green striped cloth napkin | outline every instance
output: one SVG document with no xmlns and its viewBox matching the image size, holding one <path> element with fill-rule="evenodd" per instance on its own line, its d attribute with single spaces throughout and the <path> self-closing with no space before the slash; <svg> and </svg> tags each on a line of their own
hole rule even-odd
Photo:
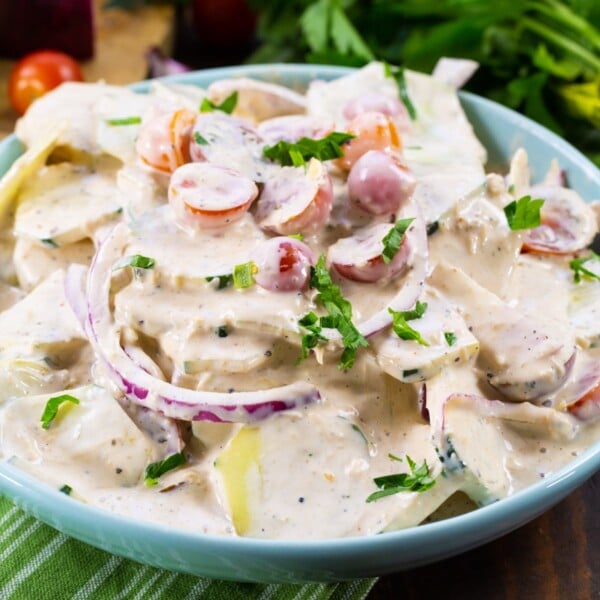
<svg viewBox="0 0 600 600">
<path fill-rule="evenodd" d="M 107 553 L 64 535 L 23 512 L 5 498 L 0 496 L 0 599 L 5 600 L 151 600 L 194 600 L 200 598 L 211 600 L 358 600 L 366 597 L 376 580 L 368 579 L 339 583 L 281 584 L 259 584 L 222 581 L 181 574 L 144 565 Z"/>
</svg>

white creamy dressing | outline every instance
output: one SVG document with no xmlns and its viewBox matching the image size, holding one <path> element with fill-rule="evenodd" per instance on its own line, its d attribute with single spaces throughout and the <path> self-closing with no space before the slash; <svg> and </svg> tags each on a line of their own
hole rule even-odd
<svg viewBox="0 0 600 600">
<path fill-rule="evenodd" d="M 11 262 L 0 269 L 0 450 L 2 457 L 55 488 L 70 485 L 73 498 L 134 518 L 199 532 L 270 538 L 326 538 L 369 534 L 416 525 L 435 515 L 465 510 L 465 494 L 478 505 L 500 499 L 552 473 L 600 437 L 600 420 L 580 421 L 564 410 L 581 392 L 583 379 L 595 373 L 599 338 L 600 282 L 588 280 L 575 284 L 566 258 L 520 253 L 523 234 L 509 230 L 502 208 L 512 198 L 502 177 L 484 174 L 485 152 L 473 134 L 452 87 L 424 75 L 407 73 L 408 88 L 420 118 L 402 133 L 405 161 L 418 180 L 413 199 L 421 214 L 409 215 L 439 227 L 429 238 L 429 276 L 418 298 L 429 306 L 422 318 L 409 321 L 429 345 L 399 338 L 389 327 L 370 338 L 350 370 L 338 369 L 339 345 L 328 343 L 299 363 L 302 330 L 297 321 L 311 310 L 323 315 L 314 291 L 271 292 L 258 286 L 218 289 L 219 279 L 253 258 L 255 249 L 272 234 L 258 225 L 252 210 L 227 228 L 194 230 L 179 225 L 166 198 L 167 176 L 151 171 L 134 158 L 137 126 L 111 129 L 105 119 L 129 117 L 153 104 L 155 95 L 139 97 L 121 88 L 67 84 L 35 103 L 16 129 L 29 147 L 51 126 L 61 124 L 60 154 L 75 160 L 41 167 L 20 187 L 12 229 L 16 242 Z M 125 270 L 114 275 L 110 309 L 124 349 L 149 373 L 183 388 L 222 392 L 262 390 L 301 381 L 316 386 L 322 401 L 278 413 L 248 425 L 194 421 L 189 436 L 183 435 L 187 464 L 164 474 L 155 486 L 144 485 L 144 468 L 167 455 L 169 419 L 164 419 L 152 434 L 122 410 L 123 393 L 108 378 L 107 366 L 97 359 L 65 296 L 65 268 L 74 263 L 89 265 L 111 222 L 124 221 L 130 226 L 123 255 L 153 257 L 155 268 Z M 343 106 L 369 90 L 397 98 L 396 86 L 375 63 L 335 82 L 313 84 L 306 97 L 306 114 L 335 121 L 337 131 L 344 128 Z M 306 231 L 304 240 L 317 256 L 370 221 L 348 206 L 344 173 L 328 165 L 335 184 L 333 213 L 325 229 Z M 406 274 L 371 284 L 348 281 L 330 269 L 332 278 L 353 306 L 353 322 L 359 323 L 386 309 L 405 283 Z M 256 119 L 303 110 L 304 99 L 243 81 L 243 102 L 237 115 Z M 425 492 L 400 492 L 372 502 L 365 501 L 377 489 L 374 478 L 408 471 L 407 455 L 419 464 L 426 460 L 436 484 Z M 253 145 L 228 148 L 220 131 L 210 131 L 219 141 L 215 159 L 252 177 L 289 177 L 288 171 L 262 162 Z M 202 89 L 156 84 L 156 102 L 190 109 L 206 94 Z M 48 430 L 39 425 L 45 404 L 59 393 L 73 394 L 81 403 L 64 405 Z M 521 153 L 511 175 L 525 191 L 529 187 L 525 159 Z M 221 101 L 233 84 L 211 85 L 213 99 Z"/>
</svg>

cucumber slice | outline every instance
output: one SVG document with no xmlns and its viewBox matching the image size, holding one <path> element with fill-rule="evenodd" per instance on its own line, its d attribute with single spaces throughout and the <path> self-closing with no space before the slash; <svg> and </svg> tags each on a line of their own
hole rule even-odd
<svg viewBox="0 0 600 600">
<path fill-rule="evenodd" d="M 469 330 L 463 319 L 457 311 L 446 304 L 436 290 L 429 288 L 421 296 L 421 301 L 427 303 L 427 309 L 422 317 L 408 322 L 411 327 L 418 331 L 429 346 L 424 346 L 415 341 L 401 339 L 391 330 L 384 336 L 379 336 L 373 340 L 373 346 L 376 352 L 377 361 L 383 370 L 398 380 L 409 383 L 425 380 L 435 376 L 443 369 L 457 363 L 465 363 L 478 353 L 479 347 L 478 341 Z"/>
</svg>

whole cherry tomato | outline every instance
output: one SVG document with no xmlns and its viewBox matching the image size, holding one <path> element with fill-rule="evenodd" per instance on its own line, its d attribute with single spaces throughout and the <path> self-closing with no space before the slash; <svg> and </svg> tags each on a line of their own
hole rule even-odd
<svg viewBox="0 0 600 600">
<path fill-rule="evenodd" d="M 12 106 L 19 114 L 23 114 L 34 100 L 66 81 L 83 81 L 83 76 L 79 65 L 73 58 L 61 52 L 49 50 L 44 50 L 31 53 L 19 60 L 11 72 L 9 80 L 9 97 Z"/>
</svg>

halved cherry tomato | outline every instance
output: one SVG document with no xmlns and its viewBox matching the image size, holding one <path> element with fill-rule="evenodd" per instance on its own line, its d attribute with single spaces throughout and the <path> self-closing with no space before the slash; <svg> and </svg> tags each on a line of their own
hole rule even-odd
<svg viewBox="0 0 600 600">
<path fill-rule="evenodd" d="M 254 182 L 231 169 L 206 163 L 188 163 L 178 168 L 171 177 L 168 192 L 168 199 L 177 220 L 182 226 L 197 229 L 224 227 L 241 219 L 259 193 Z"/>
<path fill-rule="evenodd" d="M 83 76 L 79 65 L 73 58 L 61 52 L 48 50 L 34 52 L 25 56 L 14 66 L 9 78 L 9 97 L 11 105 L 19 114 L 23 114 L 34 100 L 66 81 L 83 81 Z"/>
<path fill-rule="evenodd" d="M 298 240 L 287 237 L 276 237 L 267 240 L 257 247 L 254 258 L 258 271 L 255 276 L 256 283 L 262 287 L 271 291 L 283 292 L 288 291 L 299 291 L 306 288 L 310 274 L 310 267 L 315 264 L 314 255 L 310 247 Z"/>
<path fill-rule="evenodd" d="M 157 108 L 145 116 L 136 143 L 136 150 L 143 163 L 162 172 L 171 173 L 179 167 L 191 161 L 190 152 L 190 143 L 193 126 L 197 116 L 195 112 L 188 109 L 183 108 L 170 112 L 161 113 Z"/>
<path fill-rule="evenodd" d="M 347 132 L 356 136 L 343 146 L 343 156 L 335 161 L 338 167 L 344 170 L 349 171 L 357 160 L 369 150 L 378 150 L 390 152 L 400 152 L 402 148 L 402 142 L 394 121 L 388 116 L 379 112 L 365 112 L 358 115 L 347 124 Z"/>
</svg>

